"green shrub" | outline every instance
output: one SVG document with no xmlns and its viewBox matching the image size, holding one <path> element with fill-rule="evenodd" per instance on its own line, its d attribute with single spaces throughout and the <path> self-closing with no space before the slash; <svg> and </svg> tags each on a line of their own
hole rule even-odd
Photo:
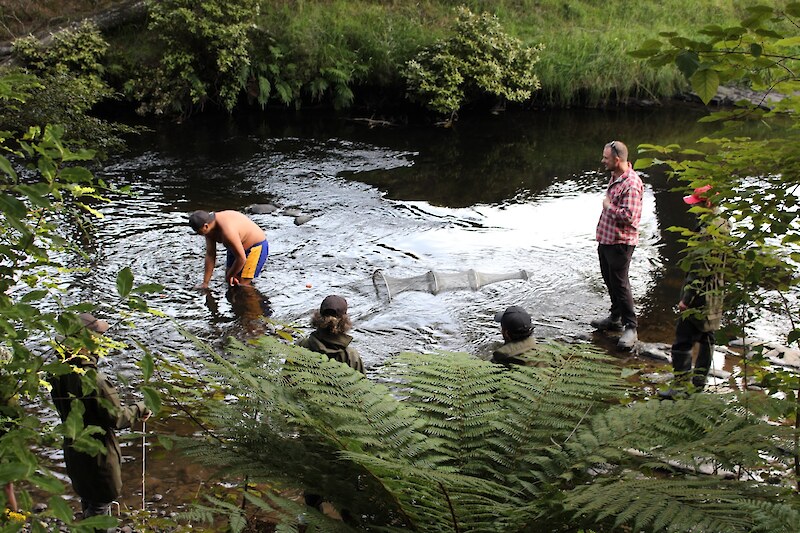
<svg viewBox="0 0 800 533">
<path fill-rule="evenodd" d="M 91 112 L 97 104 L 115 96 L 103 78 L 104 70 L 103 61 L 109 46 L 94 24 L 86 23 L 73 30 L 65 30 L 54 35 L 52 43 L 48 44 L 42 43 L 32 36 L 13 41 L 13 53 L 22 70 L 38 79 L 38 85 L 27 92 L 24 102 L 11 105 L 9 101 L 0 101 L 0 127 L 22 134 L 33 126 L 43 129 L 47 124 L 58 124 L 63 126 L 63 142 L 74 145 L 85 145 L 98 151 L 99 156 L 121 149 L 124 145 L 120 135 L 135 130 L 91 116 Z M 11 75 L 15 69 L 7 69 L 4 74 Z"/>
<path fill-rule="evenodd" d="M 135 97 L 142 101 L 141 112 L 189 114 L 193 109 L 201 109 L 209 102 L 231 111 L 246 85 L 250 61 L 250 39 L 248 33 L 253 26 L 259 11 L 259 0 L 215 0 L 200 2 L 192 0 L 149 0 L 150 19 L 148 30 L 154 33 L 164 50 L 153 77 L 140 79 L 130 88 Z"/>
<path fill-rule="evenodd" d="M 190 519 L 212 520 L 215 513 L 229 517 L 232 530 L 241 530 L 254 511 L 268 513 L 271 520 L 297 527 L 299 515 L 313 530 L 466 531 L 693 531 L 793 531 L 800 523 L 790 455 L 793 439 L 791 428 L 767 423 L 749 396 L 700 394 L 676 402 L 632 401 L 619 368 L 594 346 L 542 342 L 530 356 L 537 365 L 506 368 L 462 353 L 400 354 L 383 365 L 380 384 L 321 354 L 266 337 L 247 344 L 233 343 L 224 357 L 210 350 L 205 372 L 198 374 L 166 361 L 164 367 L 173 373 L 165 397 L 181 398 L 180 408 L 190 411 L 203 432 L 181 441 L 192 456 L 214 466 L 227 483 L 243 482 L 242 506 L 212 499 L 189 514 Z M 319 495 L 352 518 L 344 524 L 284 497 L 299 489 Z M 752 473 L 770 471 L 777 484 L 759 483 Z"/>
<path fill-rule="evenodd" d="M 533 70 L 543 45 L 527 47 L 521 41 L 506 34 L 495 16 L 485 13 L 479 16 L 462 7 L 458 11 L 453 37 L 439 42 L 421 52 L 412 60 L 407 63 L 405 71 L 409 97 L 440 113 L 453 115 L 466 103 L 481 95 L 492 95 L 503 101 L 521 102 L 527 100 L 540 86 L 539 80 Z"/>
</svg>

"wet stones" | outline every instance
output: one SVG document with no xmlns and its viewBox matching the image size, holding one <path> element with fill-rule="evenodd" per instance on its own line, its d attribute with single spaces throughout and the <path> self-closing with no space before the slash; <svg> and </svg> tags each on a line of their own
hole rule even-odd
<svg viewBox="0 0 800 533">
<path fill-rule="evenodd" d="M 300 210 L 296 208 L 286 208 L 280 213 L 285 216 L 296 217 L 298 217 L 302 215 L 302 214 Z"/>
<path fill-rule="evenodd" d="M 652 343 L 638 342 L 638 354 L 641 356 L 657 360 L 671 363 L 672 360 L 669 354 L 670 349 L 670 345 L 663 343 Z"/>
<path fill-rule="evenodd" d="M 246 208 L 246 212 L 253 214 L 279 214 L 285 216 L 294 217 L 294 224 L 298 226 L 305 224 L 315 218 L 311 215 L 301 213 L 303 212 L 298 208 L 289 207 L 282 209 L 270 203 L 266 203 L 264 204 L 252 204 Z"/>
<path fill-rule="evenodd" d="M 246 210 L 250 213 L 255 214 L 270 214 L 275 212 L 279 209 L 272 204 L 266 203 L 268 204 L 253 204 L 249 206 Z"/>
<path fill-rule="evenodd" d="M 773 345 L 773 347 L 763 355 L 771 362 L 778 365 L 796 368 L 800 368 L 800 350 L 780 345 Z"/>
<path fill-rule="evenodd" d="M 774 342 L 766 342 L 755 340 L 749 340 L 745 343 L 745 339 L 733 339 L 729 345 L 747 349 L 746 357 L 751 358 L 755 356 L 760 352 L 766 360 L 775 365 L 785 367 L 800 368 L 800 349 L 790 347 Z"/>
</svg>

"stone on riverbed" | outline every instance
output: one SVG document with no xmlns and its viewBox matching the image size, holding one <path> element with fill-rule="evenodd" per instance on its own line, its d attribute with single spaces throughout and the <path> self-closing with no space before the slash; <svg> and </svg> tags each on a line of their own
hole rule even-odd
<svg viewBox="0 0 800 533">
<path fill-rule="evenodd" d="M 644 381 L 653 384 L 663 384 L 669 382 L 674 377 L 673 374 L 674 373 L 667 372 L 663 373 L 652 373 L 642 374 L 641 377 Z"/>
<path fill-rule="evenodd" d="M 309 215 L 301 215 L 294 218 L 294 224 L 299 226 L 304 224 L 310 221 L 313 217 Z"/>
<path fill-rule="evenodd" d="M 777 365 L 800 368 L 800 350 L 780 345 L 772 345 L 772 349 L 765 353 L 764 356 L 771 362 Z"/>
<path fill-rule="evenodd" d="M 254 214 L 269 214 L 274 212 L 278 210 L 278 207 L 268 203 L 266 204 L 254 204 L 250 205 L 247 209 L 248 212 Z"/>
<path fill-rule="evenodd" d="M 301 213 L 300 209 L 294 208 L 286 208 L 280 213 L 285 216 L 296 217 L 302 216 L 302 211 Z"/>
<path fill-rule="evenodd" d="M 745 354 L 748 359 L 756 356 L 760 348 L 763 357 L 773 364 L 781 366 L 796 368 L 800 368 L 800 350 L 782 345 L 776 342 L 767 342 L 756 340 L 748 340 L 747 346 L 754 349 Z M 744 346 L 743 339 L 735 339 L 728 343 L 732 346 Z"/>
<path fill-rule="evenodd" d="M 668 352 L 671 346 L 663 343 L 648 343 L 640 342 L 638 347 L 639 355 L 650 358 L 671 363 L 672 359 Z"/>
</svg>

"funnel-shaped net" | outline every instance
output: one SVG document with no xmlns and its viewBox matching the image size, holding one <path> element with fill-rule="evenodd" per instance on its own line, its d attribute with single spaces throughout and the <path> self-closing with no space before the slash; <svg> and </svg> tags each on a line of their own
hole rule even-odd
<svg viewBox="0 0 800 533">
<path fill-rule="evenodd" d="M 421 291 L 436 294 L 447 291 L 468 289 L 477 290 L 485 285 L 501 281 L 515 279 L 529 280 L 529 274 L 524 270 L 503 274 L 483 273 L 471 270 L 460 272 L 446 273 L 430 271 L 422 275 L 406 278 L 394 278 L 385 274 L 379 269 L 373 273 L 373 284 L 379 298 L 386 301 L 391 301 L 397 294 L 407 291 Z"/>
</svg>

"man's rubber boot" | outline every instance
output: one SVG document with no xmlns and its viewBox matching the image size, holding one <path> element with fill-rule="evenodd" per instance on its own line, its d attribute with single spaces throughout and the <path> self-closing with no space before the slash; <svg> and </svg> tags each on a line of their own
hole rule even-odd
<svg viewBox="0 0 800 533">
<path fill-rule="evenodd" d="M 638 336 L 636 327 L 632 325 L 628 325 L 620 337 L 617 344 L 617 349 L 629 351 L 632 350 L 638 340 Z"/>
<path fill-rule="evenodd" d="M 620 331 L 624 328 L 620 317 L 615 317 L 611 315 L 607 317 L 602 319 L 595 319 L 590 322 L 590 325 L 596 329 L 601 331 L 605 331 L 609 330 L 614 331 Z"/>
<path fill-rule="evenodd" d="M 705 387 L 708 373 L 713 362 L 714 344 L 712 343 L 700 343 L 697 357 L 691 381 L 694 387 L 694 392 L 702 392 Z"/>
<path fill-rule="evenodd" d="M 669 390 L 665 391 L 659 391 L 659 397 L 662 399 L 672 400 L 680 398 L 684 398 L 688 396 L 688 383 L 691 379 L 692 363 L 692 352 L 672 349 L 672 363 L 674 374 L 673 382 Z"/>
</svg>

